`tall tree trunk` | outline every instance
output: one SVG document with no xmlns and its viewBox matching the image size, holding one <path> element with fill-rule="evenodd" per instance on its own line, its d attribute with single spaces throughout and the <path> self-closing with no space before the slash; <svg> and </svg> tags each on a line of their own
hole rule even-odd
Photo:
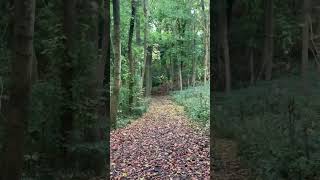
<svg viewBox="0 0 320 180">
<path fill-rule="evenodd" d="M 181 59 L 178 63 L 178 68 L 179 82 L 179 89 L 181 92 L 183 88 L 183 84 L 182 80 L 183 82 L 182 75 L 182 63 Z"/>
<path fill-rule="evenodd" d="M 33 54 L 32 69 L 32 76 L 31 74 L 32 84 L 33 84 L 37 81 L 39 77 L 38 74 L 38 61 L 35 50 L 33 47 Z"/>
<path fill-rule="evenodd" d="M 144 24 L 144 65 L 142 71 L 142 78 L 141 89 L 143 89 L 145 80 L 145 70 L 147 61 L 147 57 L 148 51 L 147 53 L 148 41 L 147 42 L 148 34 L 148 20 L 149 22 L 148 13 L 148 0 L 143 0 L 144 4 L 143 2 L 144 19 L 145 17 Z M 144 94 L 146 95 L 147 93 L 145 92 Z"/>
<path fill-rule="evenodd" d="M 113 4 L 114 34 L 114 56 L 115 54 L 114 61 L 114 82 L 112 94 L 111 99 L 111 105 L 110 112 L 111 116 L 112 126 L 114 128 L 116 127 L 116 123 L 118 107 L 119 97 L 119 93 L 121 85 L 121 61 L 120 57 L 121 53 L 120 32 L 120 0 L 112 0 Z"/>
<path fill-rule="evenodd" d="M 252 48 L 250 48 L 249 53 L 249 59 L 250 75 L 250 84 L 253 85 L 255 80 L 254 73 L 254 49 Z"/>
<path fill-rule="evenodd" d="M 105 64 L 104 63 L 105 70 L 104 68 L 103 88 L 102 97 L 104 98 L 101 100 L 105 102 L 101 104 L 101 108 L 105 108 L 105 110 L 98 110 L 98 112 L 105 112 L 105 118 L 101 120 L 105 122 L 105 127 L 101 128 L 100 129 L 100 135 L 101 133 L 100 140 L 102 141 L 110 143 L 110 127 L 111 123 L 109 113 L 110 115 L 110 68 L 109 63 L 110 65 L 111 51 L 111 44 L 112 46 L 110 35 L 110 26 L 111 22 L 110 15 L 110 0 L 104 0 L 104 14 L 105 24 L 104 33 L 103 31 L 104 36 L 102 46 L 103 50 L 102 51 L 103 55 L 102 56 L 102 60 Z M 106 148 L 105 161 L 106 165 L 106 172 L 110 172 L 110 164 L 109 166 L 110 158 L 110 144 L 108 144 Z"/>
<path fill-rule="evenodd" d="M 209 57 L 209 35 L 207 17 L 205 11 L 205 7 L 204 0 L 201 0 L 201 5 L 203 17 L 203 22 L 204 40 L 205 51 L 204 62 L 204 84 L 208 83 L 207 82 L 208 74 L 209 67 L 208 69 Z"/>
<path fill-rule="evenodd" d="M 152 64 L 152 54 L 153 48 L 152 46 L 148 46 L 147 51 L 147 55 L 145 71 L 145 82 L 146 88 L 145 95 L 146 97 L 150 97 L 151 96 L 152 84 L 152 74 L 151 70 Z"/>
<path fill-rule="evenodd" d="M 211 8 L 210 15 L 212 14 L 214 19 L 213 24 L 211 24 L 213 27 L 213 37 L 214 41 L 210 41 L 210 43 L 213 43 L 213 49 L 212 53 L 209 54 L 214 56 L 213 57 L 210 61 L 214 61 L 214 66 L 211 66 L 214 71 L 211 71 L 211 75 L 213 75 L 214 76 L 213 81 L 214 90 L 220 90 L 224 89 L 224 76 L 223 63 L 221 57 L 222 52 L 221 51 L 221 44 L 222 29 L 220 21 L 221 21 L 221 1 L 213 1 L 215 2 L 209 4 L 215 8 Z"/>
<path fill-rule="evenodd" d="M 177 48 L 179 49 L 176 51 L 180 53 L 176 53 L 177 57 L 177 72 L 178 70 L 177 79 L 178 79 L 177 84 L 178 87 L 176 87 L 180 89 L 178 90 L 182 90 L 183 86 L 182 71 L 182 64 L 183 64 L 182 60 L 183 58 L 181 57 L 185 55 L 183 51 L 184 48 L 182 47 L 184 46 L 183 39 L 186 28 L 186 21 L 179 19 L 177 21 L 177 35 L 178 33 Z"/>
<path fill-rule="evenodd" d="M 90 89 L 89 96 L 94 103 L 89 113 L 92 113 L 92 117 L 95 125 L 93 128 L 88 128 L 88 132 L 86 139 L 89 143 L 104 143 L 104 134 L 106 123 L 105 121 L 106 117 L 106 109 L 103 102 L 102 103 L 101 98 L 104 94 L 103 92 L 104 90 L 103 83 L 104 79 L 105 65 L 107 53 L 106 47 L 107 45 L 106 38 L 110 34 L 106 34 L 109 27 L 108 13 L 110 8 L 110 1 L 104 1 L 104 22 L 102 35 L 101 56 L 99 56 L 99 4 L 98 0 L 90 0 L 88 5 L 90 11 L 90 15 L 91 21 L 89 32 L 89 42 L 93 44 L 94 49 L 92 49 L 93 57 L 96 57 L 93 65 L 92 72 L 92 78 L 90 84 Z M 106 163 L 105 158 L 105 154 L 98 152 L 99 153 L 92 154 L 90 153 L 89 161 L 87 165 L 88 167 L 93 169 L 96 176 L 100 176 L 105 174 L 105 167 Z M 97 119 L 94 118 L 97 117 Z"/>
<path fill-rule="evenodd" d="M 136 5 L 136 17 L 135 15 L 136 23 L 136 41 L 137 45 L 140 45 L 141 44 L 141 40 L 140 27 L 140 16 L 139 12 L 140 2 L 142 0 L 137 0 Z"/>
<path fill-rule="evenodd" d="M 265 0 L 265 8 L 265 36 L 264 55 L 264 61 L 266 65 L 265 68 L 265 79 L 267 80 L 271 80 L 272 75 L 273 57 L 273 36 L 274 32 L 273 31 L 274 27 L 273 22 L 273 16 L 274 12 L 273 7 L 274 3 L 273 0 Z"/>
<path fill-rule="evenodd" d="M 221 36 L 222 34 L 221 46 L 223 50 L 223 56 L 225 64 L 225 92 L 228 93 L 231 91 L 231 79 L 230 60 L 229 52 L 228 35 L 228 30 L 226 12 L 226 2 L 224 1 L 220 1 L 216 3 L 220 6 L 218 8 L 220 12 L 219 15 L 219 21 L 221 28 Z"/>
<path fill-rule="evenodd" d="M 176 46 L 175 59 L 173 63 L 174 63 L 174 89 L 177 90 L 179 89 L 180 90 L 182 89 L 181 84 L 182 84 L 181 80 L 182 82 L 182 76 L 180 76 L 181 74 L 181 51 L 179 46 L 181 45 L 178 43 L 176 43 Z"/>
<path fill-rule="evenodd" d="M 306 75 L 308 71 L 308 58 L 309 60 L 308 53 L 310 37 L 309 30 L 310 24 L 308 24 L 312 22 L 309 22 L 310 14 L 310 0 L 304 0 L 303 9 L 304 20 L 302 36 L 302 55 L 301 70 L 301 74 L 303 78 L 304 89 L 306 89 L 307 84 L 306 83 L 307 79 Z"/>
<path fill-rule="evenodd" d="M 7 116 L 7 142 L 4 154 L 4 161 L 2 173 L 2 180 L 20 180 L 22 175 L 25 135 L 27 128 L 31 91 L 31 79 L 33 55 L 33 41 L 35 17 L 35 0 L 30 0 L 20 1 L 16 0 L 14 3 L 14 42 L 12 62 L 12 67 L 10 93 L 9 106 Z"/>
<path fill-rule="evenodd" d="M 172 56 L 172 52 L 170 55 L 170 90 L 173 90 L 174 86 L 174 76 L 175 78 L 174 73 L 174 62 Z"/>
<path fill-rule="evenodd" d="M 72 130 L 73 126 L 73 118 L 74 118 L 72 106 L 73 101 L 72 92 L 73 69 L 72 66 L 72 50 L 73 38 L 72 40 L 73 32 L 73 26 L 75 18 L 74 16 L 75 8 L 75 0 L 65 0 L 63 6 L 63 11 L 64 15 L 63 20 L 63 32 L 65 37 L 64 42 L 64 60 L 61 66 L 61 84 L 62 84 L 64 104 L 62 108 L 61 125 L 62 123 L 61 132 L 63 139 L 62 145 L 64 145 L 62 148 L 64 161 L 64 165 L 67 166 L 70 162 L 70 155 L 67 151 L 66 145 L 70 143 L 70 138 L 71 138 L 70 134 Z"/>
<path fill-rule="evenodd" d="M 129 111 L 132 112 L 133 104 L 133 98 L 134 94 L 133 90 L 135 78 L 135 70 L 134 65 L 135 61 L 133 57 L 132 48 L 132 42 L 134 29 L 136 10 L 136 0 L 131 0 L 131 16 L 130 20 L 129 33 L 128 38 L 129 36 L 128 43 L 128 52 L 129 70 L 129 103 L 128 101 L 129 107 Z"/>
<path fill-rule="evenodd" d="M 195 43 L 196 45 L 195 32 L 195 25 L 193 22 L 193 37 L 194 35 L 193 39 L 192 48 L 193 49 L 192 56 L 192 75 L 191 82 L 193 87 L 195 87 L 196 75 L 196 51 L 195 46 L 196 48 Z"/>
</svg>

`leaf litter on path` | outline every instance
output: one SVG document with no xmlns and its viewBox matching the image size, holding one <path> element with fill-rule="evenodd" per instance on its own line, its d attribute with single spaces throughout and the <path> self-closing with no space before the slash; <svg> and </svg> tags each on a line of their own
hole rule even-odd
<svg viewBox="0 0 320 180">
<path fill-rule="evenodd" d="M 209 137 L 202 132 L 193 128 L 191 122 L 184 114 L 183 107 L 176 105 L 165 96 L 153 98 L 148 112 L 142 117 L 126 127 L 111 132 L 111 138 L 110 142 L 111 150 L 111 179 L 175 179 L 210 179 Z"/>
</svg>

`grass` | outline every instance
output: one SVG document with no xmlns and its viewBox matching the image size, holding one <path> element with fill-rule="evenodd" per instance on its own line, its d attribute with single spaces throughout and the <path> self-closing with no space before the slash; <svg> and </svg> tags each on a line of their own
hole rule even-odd
<svg viewBox="0 0 320 180">
<path fill-rule="evenodd" d="M 210 112 L 210 87 L 209 85 L 205 85 L 203 86 L 199 86 L 190 88 L 180 91 L 178 91 L 171 93 L 171 95 L 174 101 L 183 106 L 189 117 L 196 122 L 199 123 L 208 129 L 209 128 Z"/>
</svg>

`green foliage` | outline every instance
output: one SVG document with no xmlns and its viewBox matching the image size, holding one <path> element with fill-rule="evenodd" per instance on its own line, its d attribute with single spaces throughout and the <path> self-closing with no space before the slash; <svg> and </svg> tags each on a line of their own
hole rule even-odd
<svg viewBox="0 0 320 180">
<path fill-rule="evenodd" d="M 241 156 L 256 176 L 265 179 L 311 179 L 319 176 L 320 160 L 320 144 L 318 140 L 320 138 L 319 113 L 320 103 L 319 105 L 320 94 L 312 90 L 319 89 L 320 85 L 316 79 L 308 87 L 310 95 L 306 96 L 300 93 L 302 88 L 301 84 L 302 80 L 295 76 L 293 76 L 269 82 L 259 82 L 256 86 L 234 91 L 229 95 L 215 94 L 215 115 L 214 126 L 220 136 L 235 138 L 240 142 Z M 316 75 L 312 74 L 313 78 Z"/>
<path fill-rule="evenodd" d="M 146 112 L 148 107 L 149 101 L 148 99 L 144 98 L 143 93 L 144 92 L 140 90 L 138 86 L 135 86 L 134 93 L 134 100 L 135 104 L 133 105 L 131 113 L 129 113 L 129 109 L 130 107 L 128 106 L 129 92 L 128 88 L 124 87 L 123 86 L 120 90 L 120 95 L 119 108 L 117 122 L 117 128 L 121 128 L 129 124 L 135 119 L 136 119 L 141 116 Z"/>
<path fill-rule="evenodd" d="M 205 127 L 207 128 L 209 127 L 210 113 L 210 88 L 209 84 L 204 86 L 192 87 L 182 91 L 178 91 L 173 93 L 172 94 L 173 99 L 179 104 L 183 106 L 184 106 L 185 110 L 192 120 L 199 123 Z"/>
</svg>

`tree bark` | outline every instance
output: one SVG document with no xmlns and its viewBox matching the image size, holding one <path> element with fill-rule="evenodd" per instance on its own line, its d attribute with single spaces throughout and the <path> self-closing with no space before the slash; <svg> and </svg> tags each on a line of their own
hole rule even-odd
<svg viewBox="0 0 320 180">
<path fill-rule="evenodd" d="M 104 1 L 104 22 L 102 35 L 101 52 L 99 49 L 99 4 L 98 0 L 90 0 L 88 5 L 91 21 L 89 32 L 89 37 L 88 42 L 92 43 L 94 48 L 90 51 L 93 53 L 94 61 L 92 71 L 91 73 L 92 77 L 90 84 L 90 89 L 89 96 L 93 103 L 90 109 L 89 108 L 89 113 L 92 113 L 92 117 L 95 125 L 91 128 L 87 128 L 88 132 L 86 139 L 89 143 L 103 144 L 105 140 L 104 141 L 104 136 L 106 124 L 106 110 L 105 105 L 101 99 L 105 95 L 104 90 L 103 83 L 104 79 L 105 65 L 107 54 L 107 46 L 106 37 L 110 35 L 106 33 L 110 25 L 109 24 L 108 15 L 110 7 L 110 1 Z M 96 153 L 90 153 L 89 162 L 88 160 L 87 166 L 94 171 L 96 176 L 105 175 L 105 169 L 106 163 L 105 159 L 105 154 L 99 151 Z M 98 54 L 100 52 L 103 54 Z M 97 119 L 94 118 L 97 117 Z"/>
<path fill-rule="evenodd" d="M 301 74 L 303 78 L 303 84 L 305 91 L 307 88 L 307 79 L 306 75 L 308 71 L 308 66 L 309 60 L 308 53 L 310 37 L 309 31 L 310 23 L 309 25 L 310 11 L 310 0 L 304 0 L 303 9 L 304 22 L 302 34 L 302 53 L 301 70 Z"/>
<path fill-rule="evenodd" d="M 30 0 L 20 1 L 16 0 L 14 3 L 14 42 L 12 62 L 11 85 L 10 90 L 9 109 L 7 115 L 7 136 L 8 138 L 4 154 L 4 159 L 2 179 L 5 180 L 20 180 L 22 175 L 25 135 L 27 128 L 31 91 L 31 86 L 32 82 L 31 79 L 33 55 L 33 41 L 35 17 L 35 0 Z"/>
<path fill-rule="evenodd" d="M 254 69 L 254 49 L 252 48 L 250 48 L 249 53 L 249 58 L 250 74 L 250 84 L 253 85 L 255 80 Z"/>
<path fill-rule="evenodd" d="M 192 59 L 192 75 L 191 82 L 193 87 L 195 87 L 196 75 L 196 48 L 195 50 L 196 41 L 195 37 L 193 37 L 192 50 L 193 48 Z M 193 22 L 193 36 L 195 36 L 195 25 Z"/>
<path fill-rule="evenodd" d="M 64 146 L 70 143 L 70 134 L 72 130 L 73 126 L 73 120 L 74 116 L 72 107 L 73 99 L 72 90 L 73 70 L 72 63 L 73 65 L 72 54 L 73 39 L 74 23 L 75 19 L 74 15 L 75 7 L 75 0 L 65 0 L 63 6 L 63 11 L 64 15 L 63 20 L 63 33 L 65 37 L 64 42 L 64 58 L 63 56 L 64 61 L 61 65 L 61 72 L 60 76 L 63 93 L 64 104 L 62 108 L 61 125 L 62 123 L 61 132 L 63 139 L 62 143 L 63 145 L 62 150 L 63 154 L 64 164 L 66 166 L 71 163 L 70 159 L 70 155 L 67 150 L 68 149 Z"/>
<path fill-rule="evenodd" d="M 174 62 L 172 58 L 172 52 L 170 55 L 170 90 L 173 90 L 174 86 L 174 76 L 175 78 L 174 73 Z"/>
<path fill-rule="evenodd" d="M 135 15 L 136 23 L 136 41 L 137 45 L 140 45 L 141 44 L 141 40 L 140 25 L 140 16 L 139 12 L 140 2 L 142 0 L 137 0 L 136 5 L 136 17 Z"/>
<path fill-rule="evenodd" d="M 100 140 L 109 143 L 106 148 L 105 162 L 106 164 L 106 172 L 110 172 L 110 163 L 109 165 L 110 159 L 110 127 L 111 123 L 109 113 L 110 115 L 110 68 L 111 48 L 110 27 L 111 22 L 110 15 L 110 0 L 104 0 L 104 14 L 105 24 L 103 40 L 102 46 L 103 50 L 102 52 L 103 54 L 102 59 L 104 62 L 105 70 L 104 68 L 103 89 L 102 95 L 104 103 L 101 104 L 101 108 L 105 108 L 105 110 L 101 109 L 100 111 L 105 112 L 105 117 L 104 121 L 106 126 L 104 128 L 100 128 Z"/>
<path fill-rule="evenodd" d="M 204 59 L 204 63 L 203 61 L 204 67 L 204 84 L 208 83 L 207 82 L 208 76 L 209 67 L 208 69 L 209 57 L 209 32 L 207 18 L 205 11 L 205 7 L 204 0 L 201 0 L 201 6 L 203 15 L 203 19 L 204 25 L 203 24 L 204 38 L 205 54 Z"/>
<path fill-rule="evenodd" d="M 129 111 L 132 112 L 133 104 L 133 100 L 134 92 L 133 92 L 135 77 L 135 69 L 134 65 L 135 61 L 133 57 L 132 48 L 132 42 L 134 29 L 136 10 L 136 0 L 131 0 L 131 16 L 130 20 L 129 33 L 128 38 L 129 36 L 128 43 L 128 48 L 129 74 L 129 99 L 128 103 L 129 107 Z"/>
<path fill-rule="evenodd" d="M 180 89 L 179 90 L 183 89 L 179 86 L 182 84 L 180 77 L 181 67 L 181 61 L 179 56 L 181 56 L 181 53 L 178 41 L 175 45 L 176 45 L 175 58 L 174 62 L 173 60 L 174 66 L 174 89 L 176 90 Z"/>
<path fill-rule="evenodd" d="M 265 0 L 265 8 L 266 6 L 265 13 L 265 36 L 264 55 L 265 68 L 265 79 L 267 80 L 271 80 L 272 75 L 273 57 L 273 39 L 274 33 L 273 17 L 274 12 L 273 7 L 274 3 L 273 0 Z"/>
<path fill-rule="evenodd" d="M 121 85 L 121 58 L 120 60 L 121 53 L 120 32 L 120 0 L 113 0 L 113 6 L 114 26 L 114 56 L 115 54 L 114 61 L 114 82 L 112 94 L 111 99 L 111 106 L 110 110 L 112 126 L 114 128 L 116 127 L 116 123 L 118 107 L 119 99 L 119 93 Z"/>
<path fill-rule="evenodd" d="M 225 63 L 225 92 L 228 93 L 231 91 L 231 79 L 230 60 L 229 52 L 228 35 L 228 30 L 226 12 L 226 2 L 224 1 L 219 1 L 221 2 L 217 2 L 219 10 L 220 10 L 219 17 L 220 18 L 219 21 L 221 28 L 221 36 L 222 34 L 221 46 L 223 50 L 223 56 Z"/>
<path fill-rule="evenodd" d="M 32 65 L 32 73 L 31 78 L 32 84 L 36 83 L 36 82 L 38 79 L 39 78 L 38 73 L 38 61 L 35 50 L 33 47 L 33 56 L 32 60 L 33 58 Z"/>
<path fill-rule="evenodd" d="M 183 81 L 182 76 L 182 61 L 180 60 L 178 64 L 178 68 L 179 82 L 179 89 L 181 92 L 183 88 L 183 84 L 182 79 Z"/>
<path fill-rule="evenodd" d="M 148 20 L 149 22 L 148 13 L 148 0 L 143 0 L 144 4 L 143 2 L 143 8 L 145 21 L 144 28 L 144 67 L 143 65 L 141 80 L 142 78 L 141 88 L 143 91 L 144 83 L 145 81 L 146 83 L 145 76 L 146 78 L 145 74 L 145 70 L 147 61 L 147 57 L 148 51 L 147 53 L 148 41 L 147 42 L 148 34 Z M 145 92 L 144 94 L 146 95 L 147 93 Z"/>
<path fill-rule="evenodd" d="M 150 97 L 151 96 L 152 84 L 152 74 L 151 70 L 152 64 L 152 54 L 153 48 L 152 46 L 148 46 L 147 51 L 147 55 L 145 71 L 145 82 L 146 88 L 145 95 L 146 97 Z"/>
</svg>

